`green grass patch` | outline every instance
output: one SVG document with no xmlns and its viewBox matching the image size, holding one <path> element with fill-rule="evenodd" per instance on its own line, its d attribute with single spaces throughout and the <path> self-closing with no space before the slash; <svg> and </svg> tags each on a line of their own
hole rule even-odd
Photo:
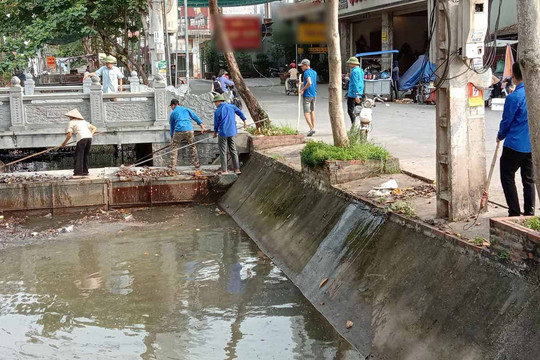
<svg viewBox="0 0 540 360">
<path fill-rule="evenodd" d="M 400 200 L 390 205 L 390 210 L 396 213 L 405 215 L 409 217 L 416 217 L 416 215 L 412 206 L 408 201 L 404 201 Z"/>
<path fill-rule="evenodd" d="M 540 218 L 536 216 L 534 216 L 528 219 L 523 222 L 523 225 L 535 231 L 540 231 Z"/>
<path fill-rule="evenodd" d="M 246 131 L 253 135 L 275 136 L 286 135 L 295 135 L 299 133 L 294 129 L 289 126 L 284 125 L 269 125 L 271 126 L 266 126 L 259 128 L 253 127 L 253 126 L 246 128 Z"/>
<path fill-rule="evenodd" d="M 365 141 L 360 141 L 353 143 L 348 147 L 343 148 L 331 145 L 321 142 L 309 141 L 301 153 L 301 160 L 304 165 L 311 167 L 318 167 L 323 166 L 326 160 L 341 160 L 345 161 L 352 160 L 381 160 L 385 161 L 392 155 L 384 148 Z"/>
<path fill-rule="evenodd" d="M 481 246 L 485 243 L 483 242 L 487 242 L 485 238 L 478 236 L 471 240 L 468 240 L 475 245 L 477 246 Z"/>
</svg>

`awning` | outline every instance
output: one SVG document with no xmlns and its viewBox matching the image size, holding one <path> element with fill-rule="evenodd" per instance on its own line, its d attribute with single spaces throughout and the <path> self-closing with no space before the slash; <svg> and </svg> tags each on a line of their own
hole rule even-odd
<svg viewBox="0 0 540 360">
<path fill-rule="evenodd" d="M 497 39 L 496 41 L 496 47 L 505 47 L 508 45 L 513 45 L 518 43 L 518 40 L 505 40 Z M 487 44 L 488 47 L 493 47 L 495 43 L 494 41 L 492 41 Z"/>
<path fill-rule="evenodd" d="M 383 51 L 369 52 L 359 53 L 354 56 L 358 57 L 362 57 L 380 55 L 392 53 L 399 53 L 399 51 L 397 50 L 385 50 L 387 51 Z"/>
<path fill-rule="evenodd" d="M 256 5 L 260 4 L 269 3 L 278 0 L 270 0 L 272 1 L 266 0 L 218 0 L 218 7 L 228 7 L 241 6 Z M 208 0 L 187 0 L 187 7 L 208 7 Z M 183 6 L 183 2 L 181 0 L 178 7 Z"/>
</svg>

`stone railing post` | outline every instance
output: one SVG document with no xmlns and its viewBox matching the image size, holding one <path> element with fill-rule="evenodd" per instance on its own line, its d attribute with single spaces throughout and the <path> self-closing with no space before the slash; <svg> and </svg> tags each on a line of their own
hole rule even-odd
<svg viewBox="0 0 540 360">
<path fill-rule="evenodd" d="M 21 82 L 18 77 L 13 77 L 11 80 L 11 86 L 9 90 L 10 107 L 11 121 L 11 125 L 10 130 L 16 130 L 25 128 L 25 122 L 23 98 L 23 89 L 20 84 Z"/>
<path fill-rule="evenodd" d="M 102 88 L 99 77 L 95 76 L 91 79 L 92 83 L 90 89 L 90 103 L 91 123 L 98 127 L 100 126 L 104 126 L 105 122 L 105 117 L 103 101 L 103 95 Z"/>
<path fill-rule="evenodd" d="M 167 115 L 166 90 L 166 84 L 163 77 L 159 74 L 155 76 L 153 83 L 154 93 L 155 119 L 154 125 L 167 125 Z"/>
<path fill-rule="evenodd" d="M 35 89 L 35 82 L 33 79 L 32 75 L 29 73 L 28 73 L 24 76 L 26 76 L 26 79 L 24 83 L 24 94 L 27 95 L 34 95 Z"/>
<path fill-rule="evenodd" d="M 92 81 L 91 77 L 87 77 L 87 78 L 83 80 L 82 84 L 82 88 L 83 94 L 90 94 L 91 90 Z"/>
<path fill-rule="evenodd" d="M 131 74 L 131 76 L 129 78 L 130 88 L 130 92 L 134 93 L 139 92 L 140 92 L 140 83 L 138 75 L 136 71 L 132 71 Z"/>
</svg>

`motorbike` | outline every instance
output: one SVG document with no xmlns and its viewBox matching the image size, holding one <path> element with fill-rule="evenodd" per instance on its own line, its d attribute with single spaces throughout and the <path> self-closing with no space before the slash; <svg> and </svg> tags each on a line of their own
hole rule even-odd
<svg viewBox="0 0 540 360">
<path fill-rule="evenodd" d="M 342 77 L 342 89 L 344 90 L 348 90 L 350 78 L 349 78 L 348 74 L 343 74 Z"/>
<path fill-rule="evenodd" d="M 369 142 L 370 133 L 372 129 L 372 115 L 373 107 L 376 107 L 376 101 L 384 102 L 384 101 L 388 100 L 379 96 L 375 96 L 372 98 L 366 95 L 360 105 L 356 105 L 354 110 L 355 120 L 352 130 L 358 131 L 362 139 Z"/>
<path fill-rule="evenodd" d="M 280 74 L 286 72 L 286 68 L 282 66 L 278 66 L 280 67 L 269 67 L 270 78 L 271 77 L 279 77 Z"/>
<path fill-rule="evenodd" d="M 232 86 L 227 86 L 230 92 L 231 97 L 229 102 L 236 106 L 241 110 L 242 110 L 242 106 L 241 97 L 239 96 L 237 91 L 235 87 L 231 85 Z"/>
<path fill-rule="evenodd" d="M 285 85 L 285 91 L 286 95 L 291 95 L 289 94 L 298 95 L 298 89 L 299 83 L 298 79 L 287 79 Z"/>
</svg>

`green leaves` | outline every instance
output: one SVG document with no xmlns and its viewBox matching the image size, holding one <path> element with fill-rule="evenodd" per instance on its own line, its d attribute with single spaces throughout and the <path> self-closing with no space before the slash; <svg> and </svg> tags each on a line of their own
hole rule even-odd
<svg viewBox="0 0 540 360">
<path fill-rule="evenodd" d="M 0 0 L 0 37 L 5 40 L 0 42 L 0 51 L 5 55 L 0 62 L 0 71 L 8 71 L 16 65 L 14 63 L 23 64 L 47 44 L 66 44 L 95 34 L 99 31 L 110 38 L 118 38 L 124 36 L 126 24 L 131 29 L 138 29 L 142 31 L 141 16 L 147 13 L 147 0 Z"/>
</svg>

